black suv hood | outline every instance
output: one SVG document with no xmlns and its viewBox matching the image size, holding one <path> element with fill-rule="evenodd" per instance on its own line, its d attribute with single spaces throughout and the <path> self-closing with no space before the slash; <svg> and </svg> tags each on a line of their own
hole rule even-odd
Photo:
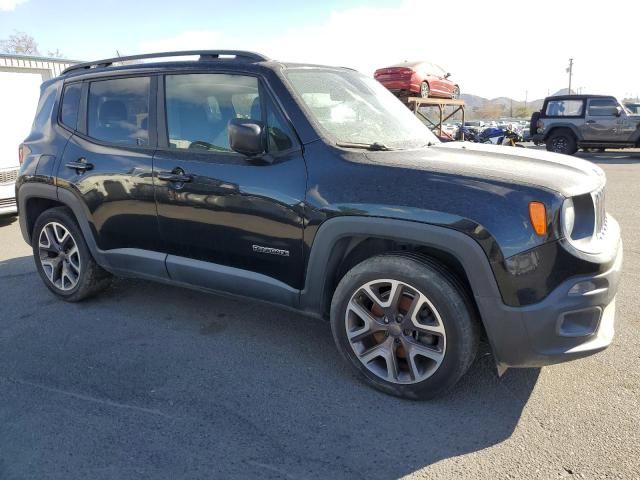
<svg viewBox="0 0 640 480">
<path fill-rule="evenodd" d="M 367 152 L 367 157 L 372 161 L 398 167 L 461 175 L 469 177 L 530 185 L 552 190 L 566 197 L 574 196 L 595 190 L 601 187 L 606 181 L 604 173 L 600 167 L 588 161 L 573 157 L 534 149 L 480 144 L 464 142 L 449 142 L 418 150 L 378 152 Z"/>
</svg>

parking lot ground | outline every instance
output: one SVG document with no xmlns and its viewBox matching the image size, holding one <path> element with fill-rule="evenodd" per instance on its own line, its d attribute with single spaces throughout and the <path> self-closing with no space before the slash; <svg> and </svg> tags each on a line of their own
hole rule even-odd
<svg viewBox="0 0 640 480">
<path fill-rule="evenodd" d="M 429 402 L 409 402 L 390 397 L 363 386 L 348 370 L 334 347 L 328 324 L 257 303 L 218 297 L 137 280 L 120 279 L 102 296 L 78 305 L 57 301 L 38 279 L 28 245 L 23 243 L 16 219 L 0 220 L 0 479 L 61 479 L 362 478 L 497 479 L 640 478 L 640 288 L 640 152 L 609 152 L 602 154 L 579 154 L 600 164 L 608 175 L 607 207 L 621 222 L 625 244 L 624 274 L 618 298 L 617 336 L 609 350 L 583 360 L 540 369 L 511 370 L 498 380 L 489 355 L 480 358 L 456 388 L 445 398 Z"/>
</svg>

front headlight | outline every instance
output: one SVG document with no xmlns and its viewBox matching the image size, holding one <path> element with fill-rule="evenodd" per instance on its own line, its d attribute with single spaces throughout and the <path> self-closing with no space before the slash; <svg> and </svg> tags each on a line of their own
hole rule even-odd
<svg viewBox="0 0 640 480">
<path fill-rule="evenodd" d="M 575 212 L 574 203 L 571 198 L 567 198 L 564 202 L 562 206 L 561 219 L 562 224 L 563 232 L 566 237 L 571 238 L 575 224 Z"/>
</svg>

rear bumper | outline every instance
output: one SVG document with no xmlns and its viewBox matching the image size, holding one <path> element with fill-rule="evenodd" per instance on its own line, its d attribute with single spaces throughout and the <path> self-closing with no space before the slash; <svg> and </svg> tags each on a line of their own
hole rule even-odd
<svg viewBox="0 0 640 480">
<path fill-rule="evenodd" d="M 615 298 L 621 274 L 623 254 L 622 242 L 618 242 L 616 258 L 610 269 L 603 273 L 573 277 L 558 286 L 541 302 L 524 307 L 510 307 L 503 304 L 496 304 L 494 300 L 485 298 L 476 298 L 487 327 L 487 332 L 499 367 L 536 367 L 563 362 L 587 356 L 605 350 L 612 341 L 614 334 L 615 310 Z M 569 293 L 576 284 L 590 281 L 595 288 L 584 293 Z"/>
<path fill-rule="evenodd" d="M 381 80 L 380 83 L 388 89 L 394 93 L 404 92 L 411 93 L 419 93 L 420 89 L 420 84 L 414 84 L 409 80 Z"/>
<path fill-rule="evenodd" d="M 9 183 L 7 184 L 0 184 L 0 215 L 4 215 L 13 214 L 17 213 L 17 205 L 15 195 L 15 183 Z"/>
</svg>

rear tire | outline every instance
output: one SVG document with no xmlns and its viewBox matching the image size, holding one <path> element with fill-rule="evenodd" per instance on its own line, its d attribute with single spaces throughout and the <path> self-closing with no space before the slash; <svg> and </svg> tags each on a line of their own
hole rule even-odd
<svg viewBox="0 0 640 480">
<path fill-rule="evenodd" d="M 552 131 L 546 140 L 546 148 L 548 151 L 570 155 L 576 153 L 577 149 L 577 141 L 575 136 L 571 130 L 565 128 L 561 128 Z"/>
<path fill-rule="evenodd" d="M 480 329 L 474 307 L 457 279 L 439 264 L 418 256 L 387 254 L 370 258 L 357 265 L 342 278 L 334 294 L 331 307 L 331 324 L 334 340 L 340 352 L 362 381 L 387 394 L 410 399 L 424 399 L 436 397 L 454 386 L 469 368 L 476 356 Z"/>
<path fill-rule="evenodd" d="M 425 81 L 424 80 L 421 84 L 420 89 L 420 97 L 423 98 L 428 98 L 430 95 L 430 89 L 429 84 Z"/>
<path fill-rule="evenodd" d="M 38 272 L 46 286 L 57 296 L 68 302 L 78 302 L 96 294 L 109 286 L 111 279 L 111 275 L 99 266 L 93 258 L 88 248 L 82 233 L 73 216 L 66 207 L 57 207 L 43 212 L 35 222 L 32 238 L 32 246 L 34 258 Z"/>
</svg>

